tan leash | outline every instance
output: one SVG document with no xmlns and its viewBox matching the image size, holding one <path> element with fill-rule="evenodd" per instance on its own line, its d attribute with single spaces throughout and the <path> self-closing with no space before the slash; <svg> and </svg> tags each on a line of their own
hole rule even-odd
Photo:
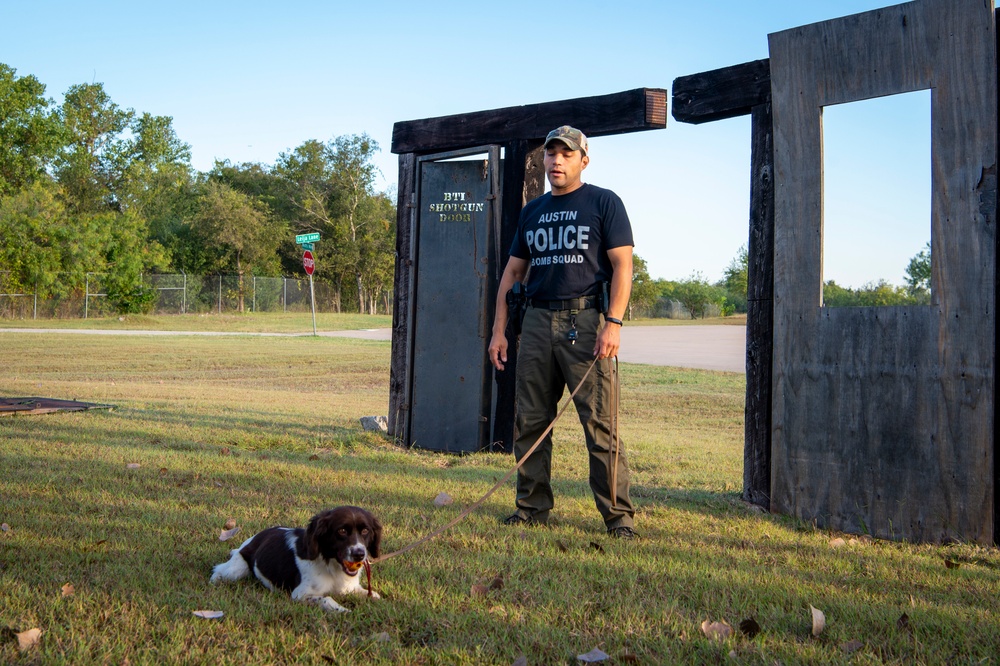
<svg viewBox="0 0 1000 666">
<path fill-rule="evenodd" d="M 497 490 L 506 483 L 534 452 L 545 438 L 552 430 L 584 383 L 599 359 L 595 358 L 591 363 L 586 372 L 558 412 L 556 416 L 514 467 L 480 498 L 465 509 L 457 516 L 444 526 L 408 545 L 400 549 L 365 562 L 379 563 L 397 556 L 415 548 L 420 545 L 435 538 L 460 522 L 472 512 L 478 508 Z M 370 567 L 368 570 L 370 590 Z"/>
</svg>

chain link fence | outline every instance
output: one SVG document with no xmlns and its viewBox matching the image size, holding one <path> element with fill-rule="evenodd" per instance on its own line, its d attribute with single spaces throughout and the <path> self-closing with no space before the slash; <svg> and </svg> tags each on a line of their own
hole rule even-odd
<svg viewBox="0 0 1000 666">
<path fill-rule="evenodd" d="M 310 312 L 309 279 L 228 275 L 191 275 L 183 274 L 156 274 L 143 276 L 145 284 L 155 291 L 152 314 L 166 314 L 254 312 Z M 40 296 L 37 288 L 28 289 L 14 284 L 9 272 L 0 271 L 0 319 L 84 318 L 113 316 L 117 313 L 108 299 L 103 283 L 104 274 L 88 273 L 82 280 L 62 273 L 48 296 Z M 340 301 L 334 289 L 327 283 L 316 281 L 314 285 L 317 312 L 338 312 Z"/>
</svg>

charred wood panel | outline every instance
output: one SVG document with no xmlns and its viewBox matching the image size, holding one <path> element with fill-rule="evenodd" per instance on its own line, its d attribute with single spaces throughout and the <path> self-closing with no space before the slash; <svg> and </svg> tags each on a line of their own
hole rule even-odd
<svg viewBox="0 0 1000 666">
<path fill-rule="evenodd" d="M 662 89 L 642 88 L 613 94 L 498 109 L 418 120 L 397 122 L 393 127 L 392 153 L 413 153 L 426 154 L 488 144 L 506 145 L 515 140 L 540 140 L 555 127 L 570 123 L 591 137 L 665 128 L 666 122 L 667 92 Z"/>
<path fill-rule="evenodd" d="M 993 6 L 976 0 L 932 0 L 912 2 L 770 35 L 776 188 L 771 509 L 832 528 L 890 538 L 932 542 L 953 539 L 992 543 L 994 538 L 994 451 L 997 99 Z M 932 306 L 902 308 L 822 308 L 822 108 L 829 105 L 932 88 Z"/>
</svg>

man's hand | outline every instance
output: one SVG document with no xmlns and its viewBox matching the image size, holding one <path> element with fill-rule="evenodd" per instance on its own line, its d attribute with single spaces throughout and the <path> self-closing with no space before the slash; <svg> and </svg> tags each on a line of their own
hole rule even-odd
<svg viewBox="0 0 1000 666">
<path fill-rule="evenodd" d="M 600 359 L 613 357 L 617 355 L 620 347 L 620 336 L 621 326 L 606 321 L 598 334 L 594 350 L 594 356 Z"/>
<path fill-rule="evenodd" d="M 508 345 L 505 333 L 501 332 L 495 332 L 492 337 L 489 347 L 489 357 L 491 362 L 498 371 L 504 371 L 504 365 L 507 361 L 507 351 Z"/>
</svg>

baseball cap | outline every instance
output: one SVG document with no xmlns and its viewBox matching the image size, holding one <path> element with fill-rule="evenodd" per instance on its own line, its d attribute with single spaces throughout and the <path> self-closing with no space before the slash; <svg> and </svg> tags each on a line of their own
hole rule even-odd
<svg viewBox="0 0 1000 666">
<path fill-rule="evenodd" d="M 551 131 L 547 136 L 544 144 L 546 148 L 552 141 L 559 141 L 567 145 L 572 150 L 580 150 L 585 157 L 588 153 L 588 144 L 587 137 L 579 130 L 567 125 L 565 125 Z"/>
</svg>

